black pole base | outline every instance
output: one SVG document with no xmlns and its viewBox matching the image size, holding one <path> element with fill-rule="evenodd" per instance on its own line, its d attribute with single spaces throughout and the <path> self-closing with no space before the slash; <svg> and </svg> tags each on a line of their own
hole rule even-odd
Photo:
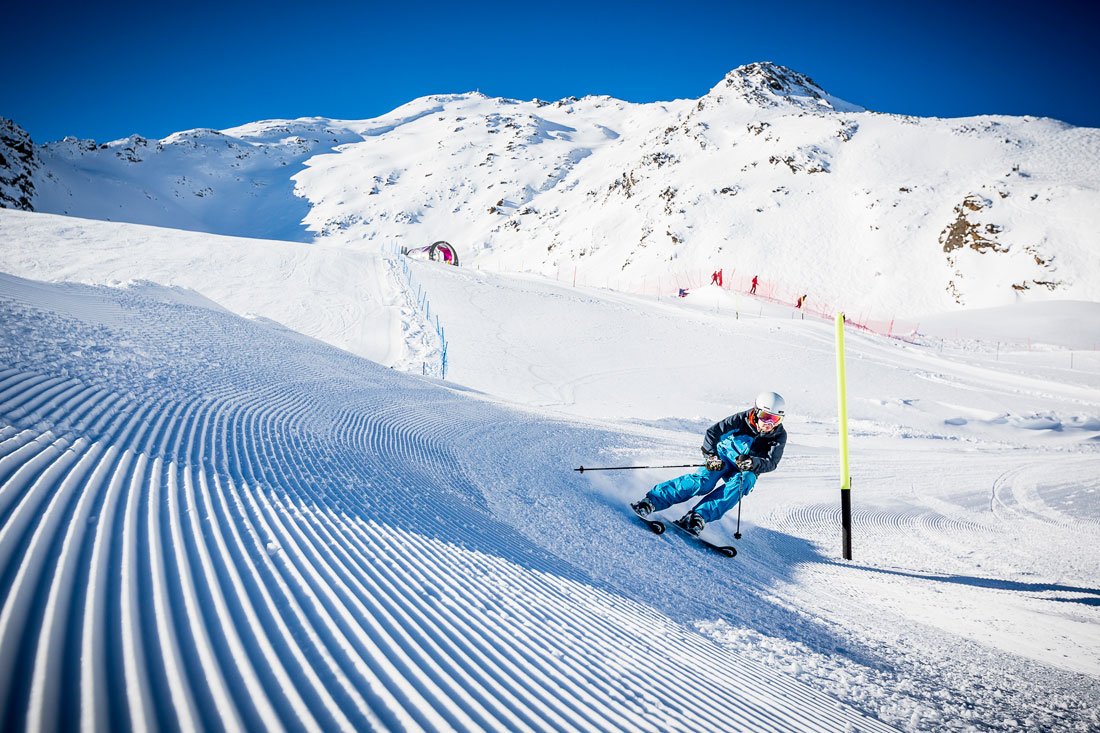
<svg viewBox="0 0 1100 733">
<path fill-rule="evenodd" d="M 846 560 L 852 560 L 852 537 L 851 504 L 850 489 L 844 488 L 841 492 L 842 526 L 842 538 L 843 558 Z"/>
</svg>

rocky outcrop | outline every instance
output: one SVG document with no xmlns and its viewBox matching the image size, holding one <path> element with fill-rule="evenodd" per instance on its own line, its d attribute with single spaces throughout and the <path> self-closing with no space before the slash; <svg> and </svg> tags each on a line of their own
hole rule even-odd
<svg viewBox="0 0 1100 733">
<path fill-rule="evenodd" d="M 722 83 L 711 92 L 732 93 L 755 106 L 763 108 L 773 108 L 787 105 L 813 111 L 863 111 L 863 108 L 840 99 L 829 94 L 808 76 L 783 66 L 768 62 L 758 62 L 738 67 L 727 74 Z"/>
<path fill-rule="evenodd" d="M 956 219 L 941 232 L 939 240 L 954 275 L 947 283 L 946 290 L 958 305 L 966 305 L 963 283 L 966 279 L 960 256 L 968 252 L 975 252 L 981 255 L 994 254 L 1017 258 L 1028 263 L 1030 270 L 1041 274 L 1036 277 L 1013 283 L 1010 287 L 1018 293 L 1039 285 L 1053 292 L 1064 284 L 1050 275 L 1054 270 L 1051 256 L 1042 254 L 1036 246 L 1018 247 L 1014 253 L 1012 245 L 997 240 L 997 236 L 1004 232 L 1004 226 L 987 220 L 993 204 L 991 200 L 977 194 L 968 194 L 954 210 Z M 975 270 L 972 262 L 970 269 Z"/>
<path fill-rule="evenodd" d="M 951 255 L 957 250 L 966 247 L 981 253 L 989 251 L 996 252 L 1005 252 L 1009 250 L 991 237 L 1001 231 L 997 224 L 982 224 L 971 219 L 971 215 L 982 211 L 991 204 L 988 200 L 972 193 L 964 198 L 963 202 L 954 208 L 956 219 L 942 231 L 939 240 L 950 263 L 954 264 L 954 259 Z"/>
<path fill-rule="evenodd" d="M 33 176 L 39 165 L 33 142 L 26 131 L 9 119 L 0 117 L 0 207 L 28 211 L 33 211 L 34 187 Z"/>
</svg>

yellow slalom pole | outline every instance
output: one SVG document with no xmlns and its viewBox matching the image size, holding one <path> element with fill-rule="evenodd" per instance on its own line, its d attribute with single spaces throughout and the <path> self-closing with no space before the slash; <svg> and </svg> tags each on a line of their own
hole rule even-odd
<svg viewBox="0 0 1100 733">
<path fill-rule="evenodd" d="M 851 521 L 851 500 L 850 496 L 851 482 L 849 458 L 845 360 L 844 333 L 845 317 L 843 313 L 836 313 L 836 350 L 839 440 L 841 465 L 840 486 L 841 494 L 843 559 L 852 560 Z"/>
</svg>

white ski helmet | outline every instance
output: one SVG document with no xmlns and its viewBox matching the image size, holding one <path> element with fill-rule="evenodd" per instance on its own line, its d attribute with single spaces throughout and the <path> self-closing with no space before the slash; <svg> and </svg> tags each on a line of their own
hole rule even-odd
<svg viewBox="0 0 1100 733">
<path fill-rule="evenodd" d="M 777 393 L 768 391 L 760 393 L 756 398 L 755 403 L 755 408 L 774 415 L 784 416 L 785 412 L 785 401 L 782 396 Z"/>
</svg>

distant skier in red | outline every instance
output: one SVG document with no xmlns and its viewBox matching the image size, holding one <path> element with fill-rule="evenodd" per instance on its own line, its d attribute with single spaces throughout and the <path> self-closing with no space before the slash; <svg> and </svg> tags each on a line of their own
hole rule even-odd
<svg viewBox="0 0 1100 733">
<path fill-rule="evenodd" d="M 713 271 L 712 273 L 711 284 L 716 284 L 720 285 L 720 278 L 719 271 Z"/>
<path fill-rule="evenodd" d="M 717 283 L 719 287 L 723 287 L 723 270 L 720 268 L 717 272 Z"/>
<path fill-rule="evenodd" d="M 752 279 L 751 284 L 750 294 L 755 294 L 757 290 L 758 282 L 758 276 L 754 275 Z"/>
</svg>

